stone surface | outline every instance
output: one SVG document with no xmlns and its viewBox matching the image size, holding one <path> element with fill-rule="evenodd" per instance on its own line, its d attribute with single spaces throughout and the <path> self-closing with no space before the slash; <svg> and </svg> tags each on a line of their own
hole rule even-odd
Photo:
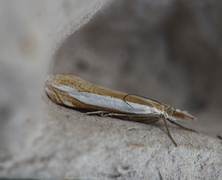
<svg viewBox="0 0 222 180">
<path fill-rule="evenodd" d="M 26 1 L 16 3 L 11 1 L 2 1 L 0 8 L 1 25 L 0 34 L 1 43 L 0 54 L 0 115 L 0 177 L 59 179 L 164 179 L 222 179 L 222 141 L 215 136 L 221 133 L 222 122 L 220 121 L 222 104 L 221 85 L 221 21 L 221 4 L 217 1 L 145 1 L 138 2 L 133 0 L 112 1 L 100 7 L 106 1 L 80 1 Z M 47 73 L 63 73 L 77 75 L 94 83 L 125 92 L 134 93 L 149 97 L 183 110 L 187 110 L 193 115 L 197 117 L 198 121 L 190 123 L 180 123 L 186 126 L 200 131 L 200 134 L 192 133 L 170 125 L 170 130 L 173 137 L 178 144 L 177 149 L 168 136 L 161 120 L 157 123 L 149 125 L 96 116 L 88 116 L 83 113 L 57 105 L 47 98 L 43 90 L 44 78 Z M 93 15 L 97 10 L 98 12 L 89 23 L 83 26 Z"/>
</svg>

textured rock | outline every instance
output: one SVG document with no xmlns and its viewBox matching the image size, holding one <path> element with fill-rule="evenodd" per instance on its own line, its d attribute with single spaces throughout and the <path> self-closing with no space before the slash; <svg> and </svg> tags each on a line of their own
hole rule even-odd
<svg viewBox="0 0 222 180">
<path fill-rule="evenodd" d="M 215 137 L 221 133 L 222 122 L 220 121 L 222 104 L 221 97 L 221 28 L 221 4 L 217 1 L 146 1 L 140 2 L 131 0 L 121 1 L 114 1 L 101 7 L 105 1 L 82 1 L 26 1 L 20 2 L 2 1 L 0 15 L 1 28 L 0 69 L 0 115 L 0 177 L 68 179 L 161 179 L 222 179 L 222 147 L 221 140 Z M 69 73 L 77 75 L 94 83 L 126 92 L 140 94 L 171 105 L 182 110 L 187 110 L 197 117 L 197 122 L 182 125 L 201 131 L 199 135 L 170 125 L 170 130 L 173 137 L 178 144 L 177 149 L 168 137 L 162 122 L 147 125 L 110 118 L 94 116 L 88 116 L 83 113 L 57 105 L 48 99 L 43 90 L 45 73 Z M 92 16 L 98 10 L 97 15 L 93 17 L 91 22 L 82 27 Z"/>
</svg>

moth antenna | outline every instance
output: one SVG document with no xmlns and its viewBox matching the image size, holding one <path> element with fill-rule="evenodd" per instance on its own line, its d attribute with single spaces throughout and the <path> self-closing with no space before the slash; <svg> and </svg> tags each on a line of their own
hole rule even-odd
<svg viewBox="0 0 222 180">
<path fill-rule="evenodd" d="M 184 120 L 189 122 L 189 120 L 197 121 L 196 120 L 196 118 L 195 117 L 191 115 L 186 112 L 184 112 L 179 110 L 175 110 L 173 114 L 173 118 L 174 117 L 177 119 Z"/>
<path fill-rule="evenodd" d="M 131 94 L 128 94 L 123 97 L 124 102 L 132 108 L 133 108 L 125 99 L 126 97 L 130 95 Z"/>
</svg>

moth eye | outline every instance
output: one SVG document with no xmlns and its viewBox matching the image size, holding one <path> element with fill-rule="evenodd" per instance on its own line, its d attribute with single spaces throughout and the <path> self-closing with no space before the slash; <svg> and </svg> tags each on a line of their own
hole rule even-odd
<svg viewBox="0 0 222 180">
<path fill-rule="evenodd" d="M 174 115 L 173 114 L 173 109 L 169 108 L 167 110 L 167 114 L 170 116 Z"/>
</svg>

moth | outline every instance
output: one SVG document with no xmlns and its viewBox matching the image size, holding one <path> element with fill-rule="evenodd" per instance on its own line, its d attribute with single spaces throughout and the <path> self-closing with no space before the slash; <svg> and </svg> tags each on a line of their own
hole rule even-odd
<svg viewBox="0 0 222 180">
<path fill-rule="evenodd" d="M 168 128 L 167 121 L 184 129 L 198 133 L 197 131 L 184 127 L 175 122 L 177 120 L 187 121 L 192 120 L 196 121 L 196 118 L 185 111 L 181 111 L 170 106 L 159 102 L 155 100 L 132 94 L 128 94 L 116 91 L 93 84 L 78 77 L 73 75 L 68 75 L 57 74 L 53 75 L 49 75 L 46 79 L 45 85 L 45 89 L 46 93 L 51 100 L 58 104 L 65 106 L 71 107 L 79 110 L 83 110 L 89 115 L 96 115 L 112 117 L 132 121 L 144 123 L 149 123 L 159 121 L 157 120 L 162 119 L 166 128 L 168 135 L 173 142 L 176 147 L 177 144 L 172 137 Z"/>
</svg>

